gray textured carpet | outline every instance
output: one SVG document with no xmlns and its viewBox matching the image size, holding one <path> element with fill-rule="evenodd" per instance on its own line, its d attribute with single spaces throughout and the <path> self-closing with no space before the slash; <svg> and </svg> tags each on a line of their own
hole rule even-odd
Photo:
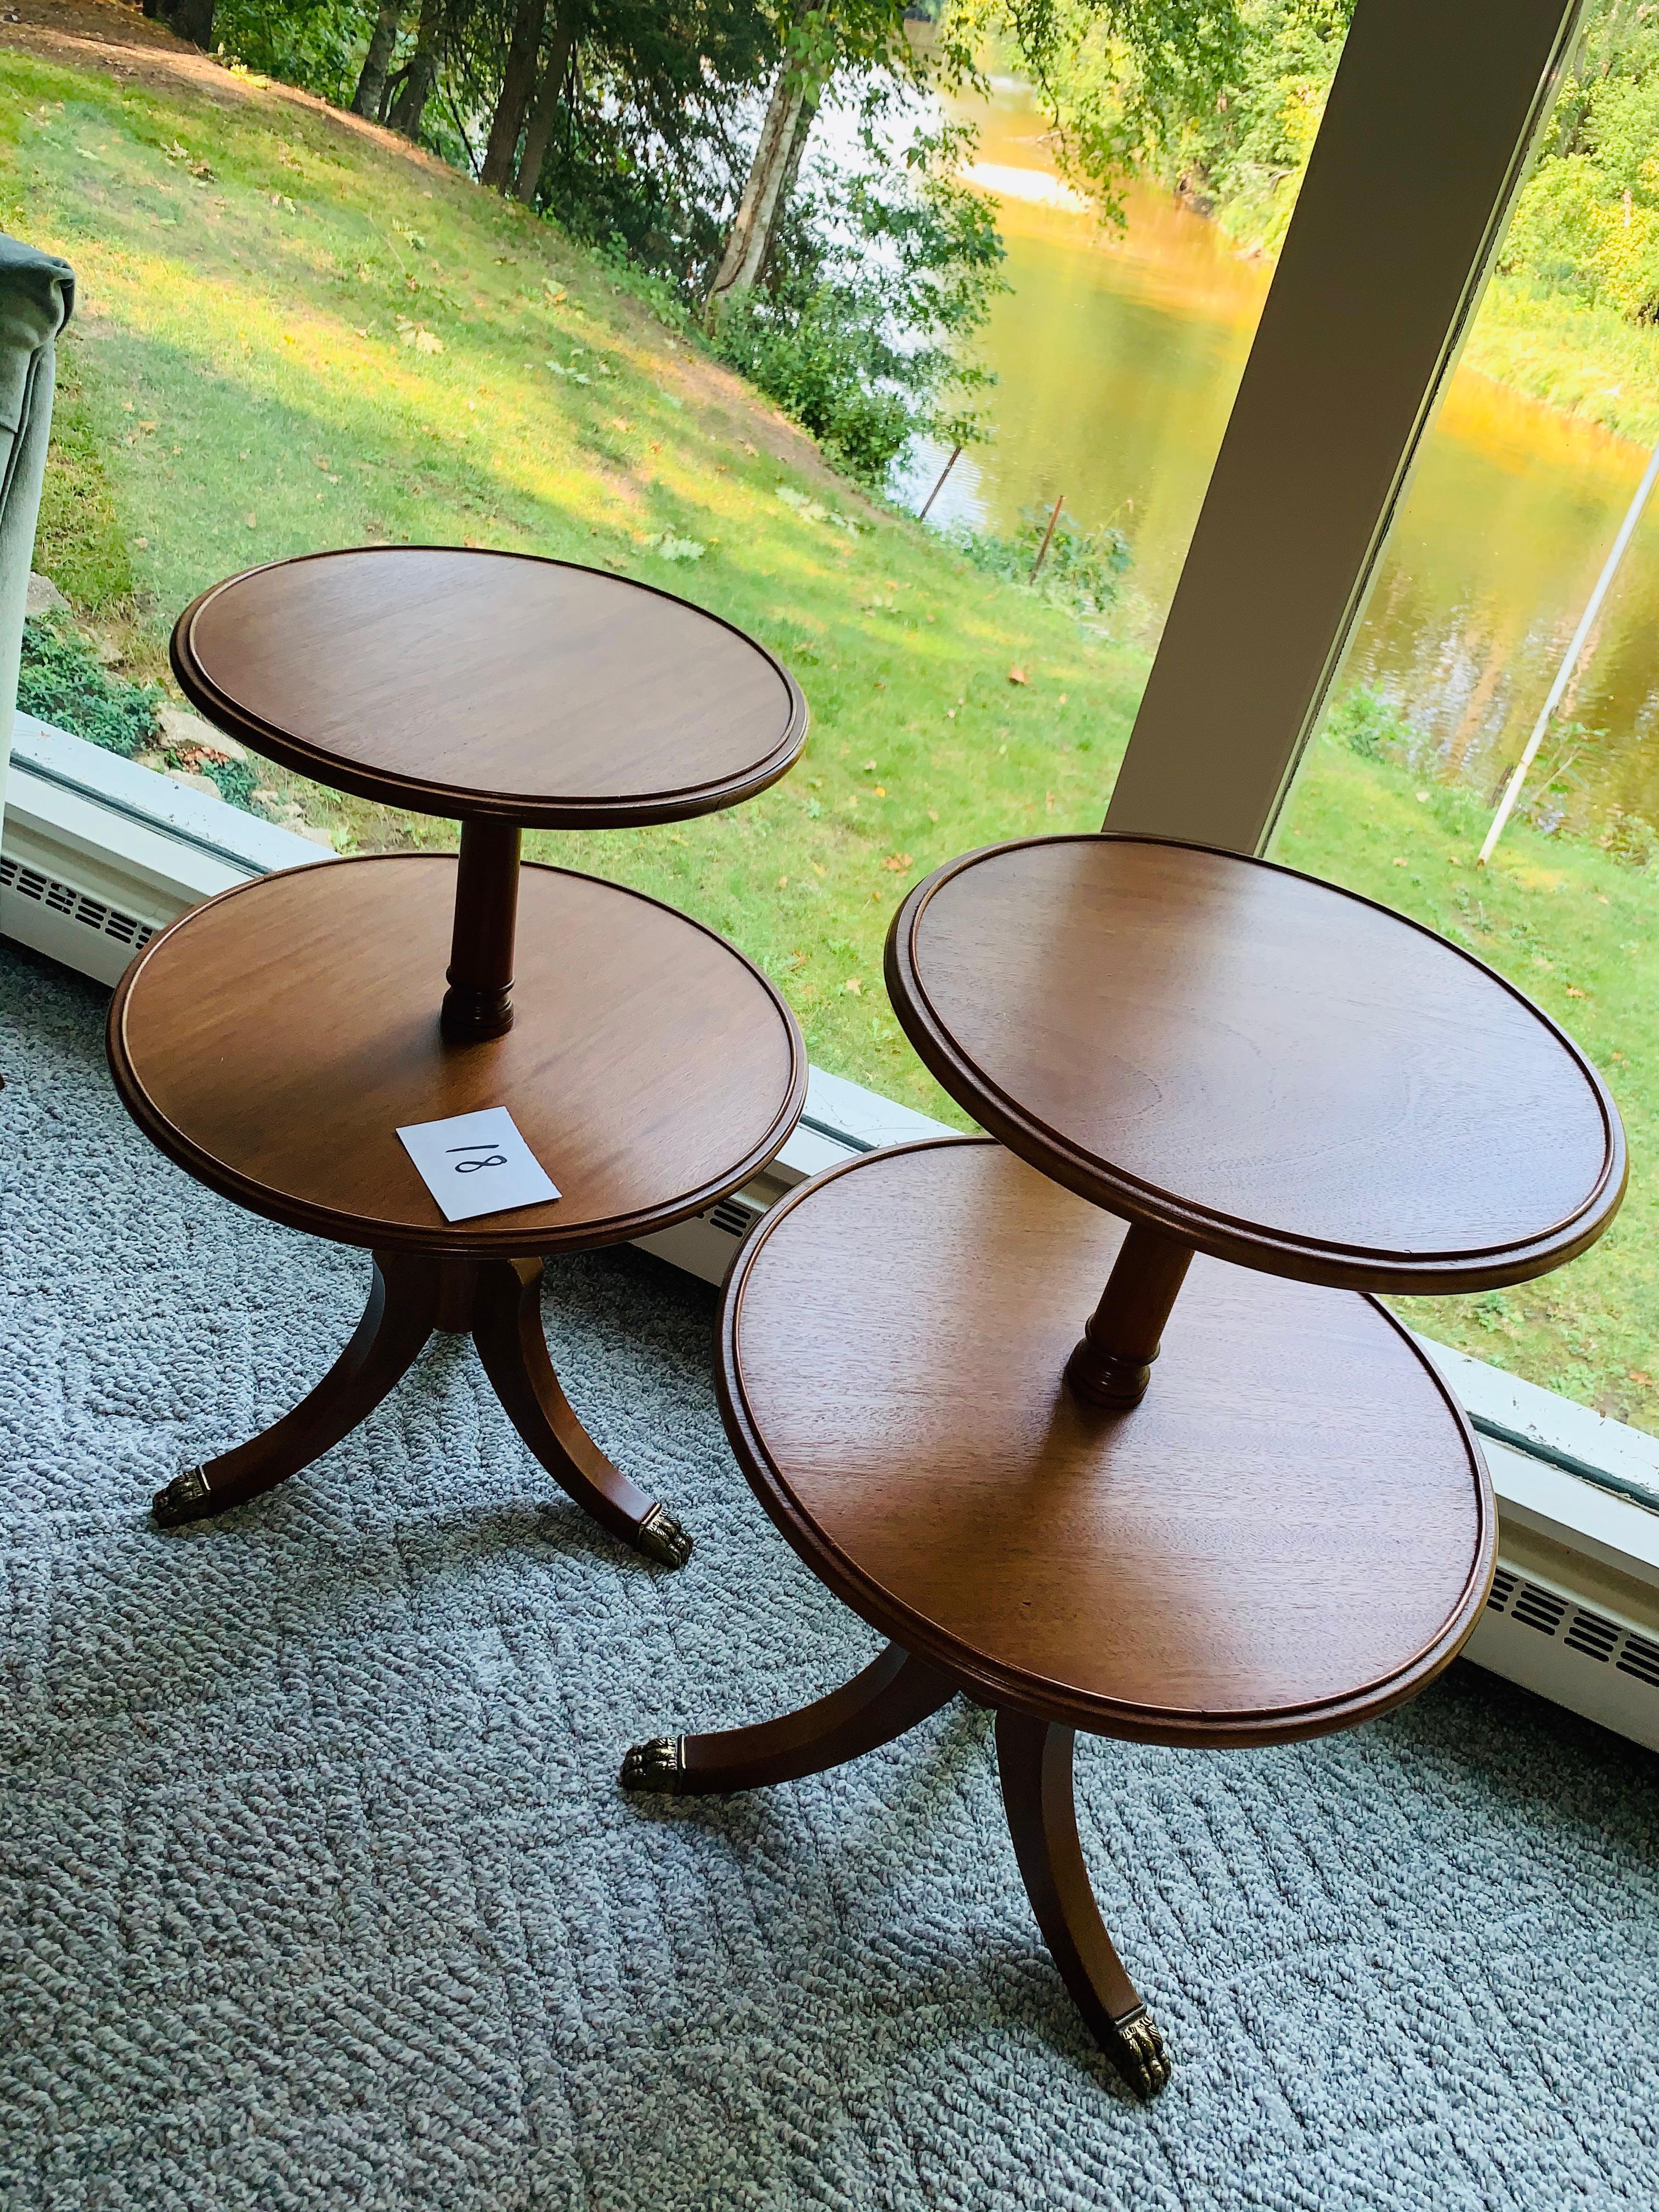
<svg viewBox="0 0 1659 2212">
<path fill-rule="evenodd" d="M 635 1255 L 560 1267 L 547 1320 L 575 1403 L 608 1446 L 687 1516 L 701 1546 L 678 1576 L 624 1557 L 548 1492 L 462 1349 L 436 1346 L 368 1429 L 276 1496 L 210 1528 L 159 1535 L 144 1505 L 185 1456 L 235 1441 L 281 1411 L 330 1360 L 360 1310 L 362 1259 L 242 1217 L 151 1153 L 113 1100 L 102 1063 L 101 994 L 9 950 L 0 956 L 0 1172 L 3 1172 L 4 1796 L 0 1806 L 0 2203 L 21 2208 L 483 2208 L 925 2207 L 1650 2207 L 1659 2197 L 1656 1765 L 1647 1756 L 1462 1668 L 1407 1711 L 1345 1738 L 1224 1759 L 1090 1743 L 1079 1750 L 1084 1837 L 1109 1917 L 1170 2040 L 1175 2081 L 1151 2111 L 1132 2103 L 1091 2055 L 1037 1938 L 1003 1833 L 986 1718 L 958 1705 L 891 1749 L 826 1778 L 728 1802 L 641 1810 L 614 1785 L 620 1748 L 661 1724 L 726 1724 L 797 1704 L 861 1664 L 874 1640 L 799 1570 L 750 1498 L 723 1443 L 708 1377 L 711 1296 Z"/>
</svg>

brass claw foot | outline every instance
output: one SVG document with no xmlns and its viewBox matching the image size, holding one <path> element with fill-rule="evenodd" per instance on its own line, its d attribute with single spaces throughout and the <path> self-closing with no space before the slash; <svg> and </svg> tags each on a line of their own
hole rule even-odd
<svg viewBox="0 0 1659 2212">
<path fill-rule="evenodd" d="M 667 1566 L 678 1568 L 687 1563 L 694 1548 L 693 1540 L 678 1522 L 667 1513 L 660 1504 L 653 1504 L 640 1523 L 635 1539 L 637 1547 L 649 1557 Z"/>
<path fill-rule="evenodd" d="M 1150 2100 L 1166 2086 L 1172 2071 L 1160 2031 L 1145 2009 L 1115 2023 L 1121 2047 L 1112 2054 L 1126 2081 L 1142 2099 Z"/>
<path fill-rule="evenodd" d="M 164 1528 L 174 1528 L 210 1516 L 218 1509 L 201 1468 L 186 1468 L 152 1497 L 152 1515 L 156 1526 Z"/>
<path fill-rule="evenodd" d="M 635 1745 L 626 1753 L 620 1773 L 621 1787 L 630 1791 L 672 1792 L 684 1769 L 683 1738 L 659 1737 Z"/>
</svg>

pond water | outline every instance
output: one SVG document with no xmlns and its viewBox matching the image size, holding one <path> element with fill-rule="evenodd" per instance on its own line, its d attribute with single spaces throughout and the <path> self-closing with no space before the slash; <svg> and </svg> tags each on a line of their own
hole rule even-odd
<svg viewBox="0 0 1659 2212">
<path fill-rule="evenodd" d="M 988 398 L 994 440 L 959 459 L 930 517 L 1011 532 L 1024 511 L 1058 497 L 1085 527 L 1114 521 L 1130 535 L 1135 556 L 1126 617 L 1153 637 L 1172 594 L 1272 272 L 1267 262 L 1242 256 L 1216 224 L 1156 193 L 1131 193 L 1125 229 L 1106 227 L 1053 179 L 1039 118 L 1018 88 L 1004 87 L 980 110 L 979 180 L 997 194 L 1012 291 L 997 302 L 981 351 L 1000 381 Z M 1342 689 L 1367 684 L 1389 697 L 1438 754 L 1444 771 L 1491 793 L 1523 744 L 1646 462 L 1644 449 L 1536 404 L 1467 368 L 1458 371 L 1423 450 L 1342 678 Z M 1639 526 L 1562 714 L 1603 736 L 1578 750 L 1574 811 L 1595 820 L 1613 805 L 1659 819 L 1659 499 Z M 919 507 L 946 456 L 930 444 L 908 457 L 899 495 Z"/>
</svg>

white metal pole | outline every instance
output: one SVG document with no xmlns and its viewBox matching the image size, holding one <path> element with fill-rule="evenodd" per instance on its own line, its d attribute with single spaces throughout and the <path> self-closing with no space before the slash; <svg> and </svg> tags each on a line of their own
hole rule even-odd
<svg viewBox="0 0 1659 2212">
<path fill-rule="evenodd" d="M 1511 775 L 1478 856 L 1477 866 L 1486 866 L 1496 847 L 1568 684 L 1659 474 L 1659 446 L 1656 446 L 1606 562 L 1562 660 L 1519 763 Z"/>
</svg>

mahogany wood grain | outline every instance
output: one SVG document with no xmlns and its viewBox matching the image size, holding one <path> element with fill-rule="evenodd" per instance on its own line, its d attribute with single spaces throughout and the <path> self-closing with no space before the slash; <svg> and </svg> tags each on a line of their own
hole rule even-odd
<svg viewBox="0 0 1659 2212">
<path fill-rule="evenodd" d="M 672 1565 L 684 1565 L 692 1548 L 690 1540 L 638 1485 L 617 1469 L 582 1427 L 562 1390 L 548 1351 L 539 1315 L 543 1267 L 539 1261 L 494 1258 L 480 1265 L 471 1327 L 479 1359 L 523 1442 L 568 1494 L 611 1534 Z"/>
<path fill-rule="evenodd" d="M 730 1435 L 757 1495 L 811 1569 L 877 1630 L 986 1701 L 1063 1724 L 1143 1741 L 1207 1746 L 1285 1740 L 1348 1725 L 1409 1697 L 1450 1661 L 1476 1623 L 1492 1573 L 1496 1520 L 1486 1467 L 1460 1408 L 1401 1326 L 1372 1299 L 1195 1259 L 1164 1332 L 1158 1388 L 1127 1413 L 1093 1407 L 1062 1385 L 1076 1331 L 1126 1236 L 1124 1226 L 984 1139 L 957 1139 L 875 1153 L 799 1187 L 763 1219 L 735 1259 L 722 1313 L 720 1398 Z"/>
<path fill-rule="evenodd" d="M 374 1249 L 513 1256 L 604 1245 L 669 1226 L 741 1186 L 785 1141 L 805 1098 L 805 1055 L 794 1017 L 763 975 L 714 933 L 640 893 L 567 871 L 526 866 L 520 881 L 517 1021 L 503 1036 L 463 1044 L 441 1033 L 436 985 L 445 969 L 457 864 L 452 857 L 401 854 L 327 862 L 249 883 L 204 904 L 149 942 L 118 987 L 108 1022 L 110 1061 L 121 1097 L 155 1144 L 199 1180 L 258 1213 L 320 1236 Z M 447 1224 L 396 1135 L 397 1127 L 503 1104 L 563 1195 L 556 1202 Z"/>
<path fill-rule="evenodd" d="M 440 1262 L 390 1253 L 375 1255 L 368 1299 L 359 1325 L 339 1358 L 303 1400 L 261 1434 L 201 1465 L 188 1468 L 155 1494 L 152 1507 L 158 1526 L 171 1527 L 216 1515 L 262 1495 L 316 1460 L 349 1434 L 380 1404 L 412 1366 L 438 1322 Z"/>
<path fill-rule="evenodd" d="M 451 954 L 439 1019 L 447 1036 L 459 1041 L 499 1036 L 512 1026 L 517 912 L 521 860 L 521 832 L 516 825 L 477 820 L 463 823 L 459 852 Z"/>
<path fill-rule="evenodd" d="M 897 1016 L 918 1053 L 952 1097 L 1024 1158 L 1095 1203 L 1240 1264 L 1317 1282 L 1401 1292 L 1484 1288 L 1526 1279 L 1572 1258 L 1601 1234 L 1623 1195 L 1627 1159 L 1617 1111 L 1593 1066 L 1542 1012 L 1483 963 L 1425 929 L 1363 898 L 1264 861 L 1150 839 L 1086 836 L 1035 839 L 965 856 L 937 872 L 907 897 L 889 933 L 886 980 Z"/>
<path fill-rule="evenodd" d="M 416 811 L 542 828 L 615 827 L 687 818 L 750 798 L 788 770 L 805 742 L 808 715 L 799 690 L 780 661 L 728 623 L 665 592 L 602 572 L 526 555 L 446 547 L 370 547 L 316 554 L 257 568 L 211 587 L 185 610 L 173 633 L 173 665 L 182 690 L 204 714 L 259 753 L 342 791 Z"/>
<path fill-rule="evenodd" d="M 1131 1224 L 1098 1304 L 1066 1365 L 1066 1376 L 1072 1388 L 1097 1405 L 1126 1409 L 1139 1403 L 1149 1387 L 1152 1364 L 1160 1354 L 1162 1330 L 1184 1281 L 1193 1255 L 1192 1247 L 1142 1223 Z"/>
<path fill-rule="evenodd" d="M 896 1738 L 957 1696 L 957 1685 L 890 1644 L 854 1679 L 797 1712 L 757 1724 L 712 1733 L 659 1739 L 630 1748 L 622 1766 L 621 1784 L 628 1790 L 684 1795 L 720 1794 L 798 1779 L 840 1765 Z"/>
<path fill-rule="evenodd" d="M 524 1443 L 568 1495 L 614 1536 L 661 1564 L 679 1567 L 690 1558 L 693 1541 L 676 1519 L 615 1466 L 586 1433 L 567 1401 L 552 1365 L 539 1318 L 543 1266 L 538 1259 L 472 1259 L 378 1251 L 365 1312 L 344 1352 L 301 1402 L 258 1436 L 201 1465 L 186 1468 L 153 1497 L 153 1516 L 163 1528 L 215 1517 L 264 1493 L 308 1466 L 361 1423 L 409 1370 L 435 1330 L 471 1334 L 486 1373 Z"/>
<path fill-rule="evenodd" d="M 1102 1919 L 1083 1858 L 1074 1808 L 1073 1731 L 1004 1709 L 997 1716 L 996 1744 L 1004 1807 L 1021 1873 L 1035 1916 L 1066 1987 L 1091 2033 L 1139 2096 L 1149 2099 L 1166 2086 L 1170 2073 L 1161 2033 L 1154 2026 Z"/>
</svg>

